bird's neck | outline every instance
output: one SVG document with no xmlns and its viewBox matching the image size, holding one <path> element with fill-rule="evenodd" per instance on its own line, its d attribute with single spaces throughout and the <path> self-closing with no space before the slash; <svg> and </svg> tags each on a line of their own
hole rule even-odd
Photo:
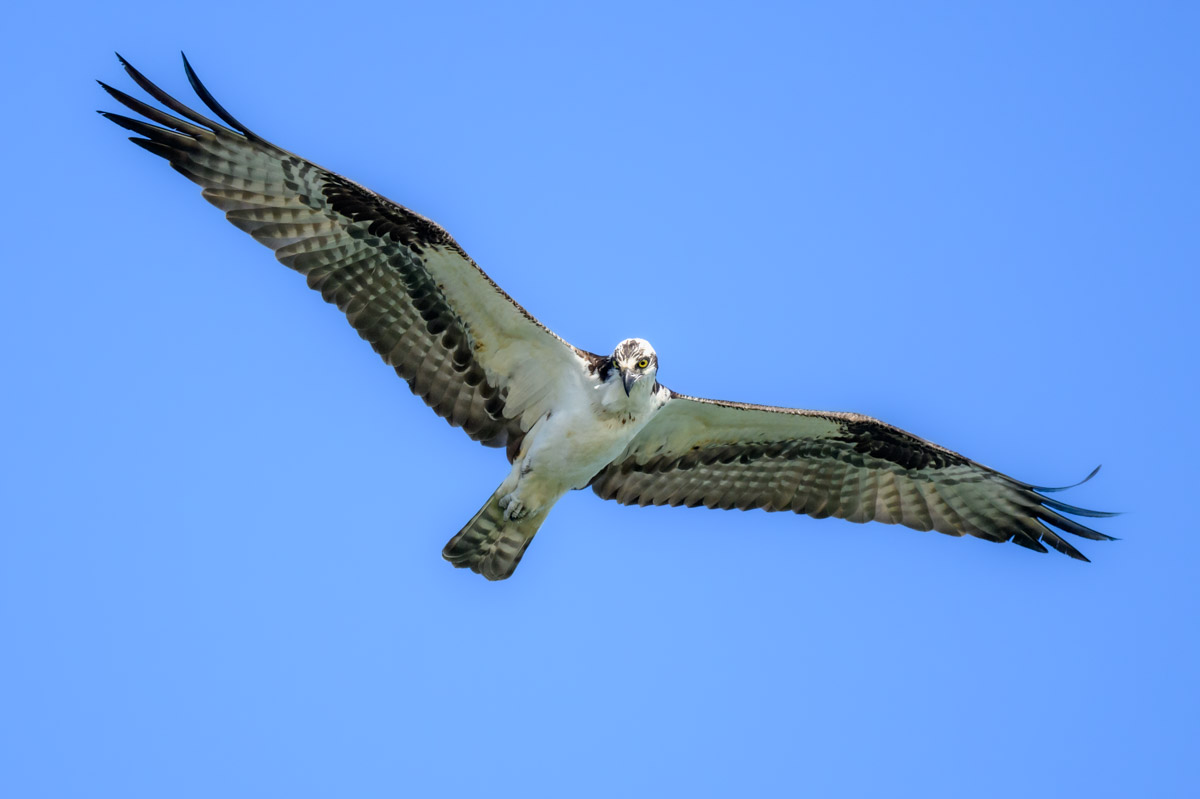
<svg viewBox="0 0 1200 799">
<path fill-rule="evenodd" d="M 649 417 L 662 403 L 658 395 L 662 390 L 653 379 L 644 379 L 637 382 L 627 396 L 619 380 L 610 381 L 600 385 L 594 398 L 597 411 L 601 414 L 632 421 L 640 420 Z"/>
</svg>

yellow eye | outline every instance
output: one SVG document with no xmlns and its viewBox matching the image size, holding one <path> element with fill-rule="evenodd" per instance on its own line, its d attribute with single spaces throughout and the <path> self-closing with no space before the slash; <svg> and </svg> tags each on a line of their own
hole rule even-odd
<svg viewBox="0 0 1200 799">
<path fill-rule="evenodd" d="M 648 359 L 643 358 L 637 362 L 637 367 L 640 369 L 645 369 L 649 364 Z"/>
</svg>

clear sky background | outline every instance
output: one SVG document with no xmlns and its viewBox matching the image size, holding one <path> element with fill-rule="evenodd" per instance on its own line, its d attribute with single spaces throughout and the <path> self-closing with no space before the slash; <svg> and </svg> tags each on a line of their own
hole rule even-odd
<svg viewBox="0 0 1200 799">
<path fill-rule="evenodd" d="M 8 12 L 4 67 L 5 366 L 0 484 L 0 791 L 6 797 L 789 796 L 1197 796 L 1198 775 L 1197 299 L 1200 258 L 1200 19 L 1194 3 L 637 4 L 368 3 L 47 4 Z M 655 343 L 664 384 L 694 395 L 873 414 L 1029 482 L 1060 486 L 1105 468 L 1064 500 L 1127 514 L 1097 524 L 1121 542 L 1075 542 L 1094 562 L 896 528 L 778 514 L 627 508 L 576 493 L 556 507 L 513 580 L 496 585 L 442 562 L 440 549 L 504 478 L 506 461 L 436 418 L 316 294 L 200 198 L 198 190 L 93 112 L 117 108 L 92 79 L 133 91 L 112 50 L 180 97 L 191 99 L 177 53 L 183 48 L 219 101 L 260 134 L 440 221 L 501 286 L 572 343 L 601 353 L 631 334 Z"/>
</svg>

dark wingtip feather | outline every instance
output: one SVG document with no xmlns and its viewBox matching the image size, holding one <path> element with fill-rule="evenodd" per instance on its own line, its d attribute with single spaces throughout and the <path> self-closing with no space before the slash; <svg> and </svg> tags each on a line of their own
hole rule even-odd
<svg viewBox="0 0 1200 799">
<path fill-rule="evenodd" d="M 164 129 L 158 128 L 140 120 L 136 120 L 122 115 L 110 112 L 100 111 L 99 113 L 105 118 L 126 129 L 144 135 L 149 135 L 148 131 L 152 131 L 156 132 L 161 131 L 168 132 Z"/>
<path fill-rule="evenodd" d="M 1063 516 L 1058 512 L 1092 518 L 1110 518 L 1121 514 L 1118 512 L 1100 511 L 1084 508 L 1046 497 L 1038 495 L 1036 500 L 1046 509 L 1038 514 L 1039 521 L 1054 526 L 1060 530 L 1092 540 L 1105 541 L 1119 540 L 1118 538 L 1096 531 Z M 1073 485 L 1060 487 L 1049 487 L 1026 485 L 1029 490 L 1043 493 L 1061 491 L 1081 485 L 1093 479 L 1101 468 L 1099 464 L 1084 479 Z M 1055 548 L 1074 558 L 1087 561 L 1083 555 L 1074 550 L 1068 551 L 1055 545 Z"/>
<path fill-rule="evenodd" d="M 192 88 L 209 109 L 228 125 L 249 138 L 256 139 L 261 139 L 234 117 L 217 101 L 201 81 L 190 64 L 185 54 L 181 50 L 181 55 L 187 77 Z"/>
<path fill-rule="evenodd" d="M 129 137 L 129 141 L 148 151 L 165 159 L 171 161 L 176 155 L 175 151 L 166 145 L 148 139 L 135 137 Z"/>
<path fill-rule="evenodd" d="M 1116 540 L 1111 536 L 1099 532 L 1057 513 L 1052 510 L 1047 509 L 1038 514 L 1039 521 L 1053 526 L 1058 529 L 1086 539 L 1099 541 Z"/>
<path fill-rule="evenodd" d="M 1059 552 L 1079 561 L 1090 562 L 1088 558 L 1061 537 L 1051 530 L 1047 528 L 1041 538 L 1042 542 Z"/>
<path fill-rule="evenodd" d="M 140 135 L 163 146 L 173 159 L 180 156 L 185 152 L 193 148 L 194 140 L 180 133 L 139 120 L 108 112 L 101 112 L 102 116 L 121 127 Z"/>
<path fill-rule="evenodd" d="M 215 132 L 226 132 L 234 134 L 235 132 L 196 112 L 170 95 L 144 76 L 130 64 L 122 58 L 121 62 L 126 72 L 143 91 L 175 113 L 199 125 L 205 126 Z M 139 107 L 134 109 L 144 114 Z M 128 102 L 124 104 L 133 107 Z"/>
<path fill-rule="evenodd" d="M 97 84 L 109 95 L 123 104 L 126 104 L 123 98 L 128 97 L 125 93 L 100 80 L 96 80 Z"/>
<path fill-rule="evenodd" d="M 128 96 L 119 90 L 100 80 L 96 81 L 103 90 L 112 97 L 120 102 L 122 96 Z"/>
<path fill-rule="evenodd" d="M 200 127 L 151 106 L 119 90 L 98 81 L 108 94 L 126 107 L 146 118 L 163 126 L 183 133 L 194 139 L 202 137 L 211 132 L 206 128 Z"/>
<path fill-rule="evenodd" d="M 1027 484 L 1028 487 L 1039 492 L 1048 493 L 1060 492 L 1066 490 L 1082 485 L 1095 477 L 1102 467 L 1102 464 L 1094 468 L 1091 473 L 1082 480 L 1074 484 L 1063 486 L 1054 487 L 1038 486 Z"/>
<path fill-rule="evenodd" d="M 1050 508 L 1075 515 L 1093 518 L 1108 518 L 1121 515 L 1121 512 L 1110 512 L 1093 510 L 1071 505 L 1060 501 L 1047 498 L 1042 498 L 1042 504 Z"/>
<path fill-rule="evenodd" d="M 1011 537 L 1011 542 L 1030 550 L 1041 553 L 1048 553 L 1046 547 L 1041 544 L 1038 539 L 1029 534 L 1019 533 Z M 997 540 L 1003 540 L 1002 538 Z"/>
</svg>

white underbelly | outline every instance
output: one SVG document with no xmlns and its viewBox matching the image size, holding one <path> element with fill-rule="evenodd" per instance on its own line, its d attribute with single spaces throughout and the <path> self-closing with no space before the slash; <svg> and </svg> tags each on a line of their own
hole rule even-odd
<svg viewBox="0 0 1200 799">
<path fill-rule="evenodd" d="M 539 483 L 554 484 L 565 490 L 585 487 L 591 478 L 619 455 L 645 423 L 629 421 L 623 423 L 614 417 L 598 418 L 590 413 L 557 413 L 540 423 L 524 458 Z"/>
</svg>

